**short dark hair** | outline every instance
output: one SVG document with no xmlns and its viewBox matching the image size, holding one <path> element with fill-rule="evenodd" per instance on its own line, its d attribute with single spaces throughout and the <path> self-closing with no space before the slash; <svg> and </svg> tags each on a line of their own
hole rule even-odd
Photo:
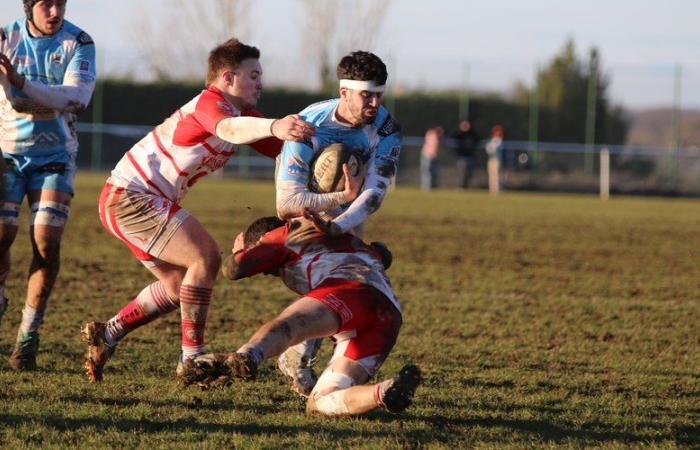
<svg viewBox="0 0 700 450">
<path fill-rule="evenodd" d="M 373 81 L 379 85 L 384 85 L 388 77 L 386 66 L 379 57 L 370 52 L 362 51 L 355 51 L 342 58 L 337 67 L 337 75 L 339 80 L 344 79 L 363 81 Z"/>
<path fill-rule="evenodd" d="M 208 67 L 206 83 L 208 85 L 212 83 L 223 69 L 229 69 L 233 70 L 237 68 L 243 60 L 250 59 L 260 59 L 260 51 L 255 47 L 244 44 L 234 37 L 212 49 L 209 54 L 208 61 Z"/>
<path fill-rule="evenodd" d="M 275 216 L 270 216 L 257 219 L 248 226 L 243 235 L 244 244 L 244 248 L 247 248 L 256 244 L 261 237 L 268 232 L 285 225 L 287 223 Z"/>
</svg>

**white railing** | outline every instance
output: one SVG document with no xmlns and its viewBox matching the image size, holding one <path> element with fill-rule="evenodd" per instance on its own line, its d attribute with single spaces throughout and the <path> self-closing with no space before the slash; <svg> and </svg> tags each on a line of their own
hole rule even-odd
<svg viewBox="0 0 700 450">
<path fill-rule="evenodd" d="M 592 165 L 587 170 L 586 176 L 597 177 L 600 197 L 605 199 L 609 198 L 611 190 L 611 155 L 623 157 L 646 157 L 672 160 L 669 171 L 671 177 L 678 177 L 679 160 L 689 161 L 700 159 L 700 148 L 686 148 L 674 150 L 647 147 L 612 145 L 603 145 L 587 146 L 583 144 L 518 141 L 504 141 L 503 153 L 511 152 L 510 157 L 525 155 L 525 160 L 529 160 L 529 169 L 536 173 L 536 164 L 541 155 L 554 154 L 570 155 L 573 160 L 578 155 L 591 160 L 597 154 L 599 162 L 597 173 L 592 173 Z M 77 131 L 100 137 L 92 141 L 91 168 L 102 168 L 103 156 L 102 142 L 105 135 L 130 139 L 136 141 L 152 130 L 153 126 L 88 123 L 77 123 Z M 274 167 L 274 161 L 244 149 L 237 157 L 230 160 L 228 165 L 237 169 L 239 173 L 245 175 L 252 169 L 268 170 Z M 415 161 L 424 141 L 423 137 L 405 136 L 403 140 L 405 154 L 412 154 Z M 444 148 L 456 148 L 456 142 L 447 137 L 443 142 Z"/>
</svg>

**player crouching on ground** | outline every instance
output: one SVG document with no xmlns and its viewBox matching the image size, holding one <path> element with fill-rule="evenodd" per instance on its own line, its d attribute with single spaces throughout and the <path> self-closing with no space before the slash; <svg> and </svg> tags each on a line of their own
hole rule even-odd
<svg viewBox="0 0 700 450">
<path fill-rule="evenodd" d="M 276 318 L 262 326 L 236 353 L 208 354 L 186 363 L 184 378 L 186 384 L 198 383 L 202 386 L 225 385 L 233 378 L 254 379 L 258 367 L 264 360 L 279 355 L 290 346 L 311 338 L 331 337 L 335 342 L 334 354 L 328 366 L 319 378 L 307 401 L 307 413 L 318 413 L 331 416 L 362 414 L 381 407 L 393 412 L 402 412 L 410 405 L 421 379 L 420 370 L 414 364 L 403 367 L 398 376 L 372 385 L 364 385 L 378 370 L 395 344 L 402 322 L 400 305 L 386 276 L 380 254 L 371 246 L 349 233 L 332 238 L 322 231 L 321 219 L 307 213 L 307 217 L 315 219 L 299 218 L 287 223 L 272 217 L 258 219 L 243 233 L 237 235 L 232 253 L 224 263 L 223 273 L 230 279 L 236 280 L 262 273 L 278 275 L 287 286 L 303 296 L 288 307 Z"/>
</svg>

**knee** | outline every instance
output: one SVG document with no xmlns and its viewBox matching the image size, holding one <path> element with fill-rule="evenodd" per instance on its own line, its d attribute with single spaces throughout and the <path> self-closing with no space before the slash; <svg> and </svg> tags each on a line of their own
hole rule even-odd
<svg viewBox="0 0 700 450">
<path fill-rule="evenodd" d="M 327 370 L 322 374 L 307 401 L 306 410 L 307 414 L 317 413 L 330 416 L 339 416 L 351 414 L 346 401 L 347 390 L 356 384 L 355 380 L 348 375 Z"/>
<path fill-rule="evenodd" d="M 35 251 L 37 256 L 48 262 L 57 262 L 60 257 L 61 237 L 46 236 L 35 239 Z"/>
<path fill-rule="evenodd" d="M 182 277 L 180 276 L 176 278 L 175 277 L 165 280 L 161 280 L 161 282 L 169 299 L 175 304 L 179 303 L 179 295 L 180 289 L 182 285 Z"/>
<path fill-rule="evenodd" d="M 216 278 L 217 274 L 221 267 L 222 261 L 222 257 L 217 247 L 201 252 L 193 261 L 191 267 L 202 272 L 212 279 Z"/>
</svg>

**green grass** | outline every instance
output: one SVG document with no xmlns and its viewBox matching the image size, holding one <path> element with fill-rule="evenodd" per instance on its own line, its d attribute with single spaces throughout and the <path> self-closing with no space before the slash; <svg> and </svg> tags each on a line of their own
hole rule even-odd
<svg viewBox="0 0 700 450">
<path fill-rule="evenodd" d="M 78 191 L 64 244 L 62 269 L 42 333 L 40 369 L 33 373 L 12 373 L 6 363 L 19 319 L 29 255 L 26 232 L 18 237 L 7 294 L 13 301 L 0 330 L 0 443 L 9 448 L 25 447 L 278 448 L 282 447 L 363 448 L 582 447 L 700 447 L 700 204 L 692 200 L 614 199 L 606 203 L 590 197 L 523 194 L 508 194 L 495 198 L 480 192 L 421 192 L 405 188 L 394 191 L 368 228 L 367 237 L 389 243 L 396 259 L 389 273 L 406 312 L 402 335 L 379 376 L 390 376 L 409 360 L 422 366 L 426 379 L 412 408 L 398 417 L 380 411 L 355 420 L 306 417 L 302 404 L 268 362 L 256 382 L 234 384 L 232 389 L 209 392 L 178 388 L 173 376 L 180 343 L 177 314 L 130 334 L 109 364 L 104 384 L 90 386 L 83 375 L 78 328 L 86 320 L 107 320 L 152 278 L 124 247 L 101 229 L 95 209 L 103 176 L 79 174 Z M 234 284 L 221 279 L 216 286 L 208 336 L 211 350 L 232 350 L 295 297 L 276 278 L 260 277 Z M 185 203 L 226 249 L 237 231 L 254 218 L 272 212 L 274 193 L 271 183 L 208 181 L 196 187 Z"/>
</svg>

